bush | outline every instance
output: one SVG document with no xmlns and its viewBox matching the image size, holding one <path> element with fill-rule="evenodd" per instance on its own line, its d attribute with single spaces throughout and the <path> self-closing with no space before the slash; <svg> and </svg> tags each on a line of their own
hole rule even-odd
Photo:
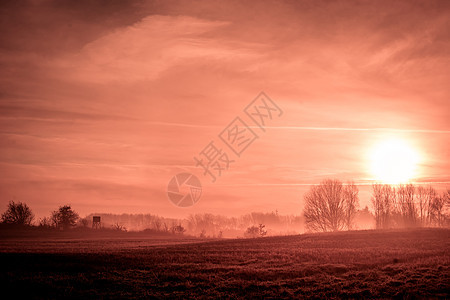
<svg viewBox="0 0 450 300">
<path fill-rule="evenodd" d="M 254 226 L 248 227 L 244 234 L 245 237 L 255 238 L 258 237 L 264 237 L 267 233 L 268 232 L 264 229 L 265 227 L 265 225 L 261 224 L 258 225 L 260 226 Z"/>
</svg>

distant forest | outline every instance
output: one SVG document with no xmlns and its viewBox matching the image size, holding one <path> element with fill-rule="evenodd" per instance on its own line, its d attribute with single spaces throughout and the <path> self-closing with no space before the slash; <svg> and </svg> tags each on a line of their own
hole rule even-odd
<svg viewBox="0 0 450 300">
<path fill-rule="evenodd" d="M 61 206 L 47 217 L 36 220 L 30 207 L 25 203 L 11 201 L 1 217 L 0 229 L 23 227 L 49 230 L 90 229 L 111 230 L 123 232 L 135 231 L 151 234 L 163 234 L 186 235 L 204 238 L 213 238 L 260 237 L 274 235 L 289 235 L 307 232 L 399 228 L 426 227 L 448 227 L 450 223 L 449 211 L 450 199 L 450 189 L 440 194 L 432 187 L 416 186 L 411 184 L 401 185 L 374 184 L 371 200 L 372 210 L 367 207 L 359 209 L 358 187 L 352 183 L 344 184 L 338 180 L 327 179 L 317 185 L 313 185 L 304 196 L 305 207 L 302 215 L 281 215 L 277 212 L 254 212 L 236 217 L 208 214 L 210 213 L 194 214 L 182 219 L 168 218 L 152 214 L 126 214 L 94 213 L 81 218 L 69 204 Z"/>
</svg>

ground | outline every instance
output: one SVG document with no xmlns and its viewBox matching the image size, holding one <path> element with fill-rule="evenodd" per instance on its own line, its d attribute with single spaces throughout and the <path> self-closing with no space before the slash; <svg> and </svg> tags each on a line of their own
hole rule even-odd
<svg viewBox="0 0 450 300">
<path fill-rule="evenodd" d="M 39 298 L 159 298 L 173 297 L 177 298 L 220 297 L 233 298 L 256 297 L 281 298 L 450 298 L 450 229 L 416 229 L 396 231 L 361 231 L 247 239 L 215 240 L 148 238 L 138 238 L 125 235 L 121 238 L 83 239 L 77 238 L 65 239 L 61 237 L 49 239 L 19 239 L 7 238 L 0 241 L 1 288 L 4 292 L 13 291 L 18 297 Z"/>
</svg>

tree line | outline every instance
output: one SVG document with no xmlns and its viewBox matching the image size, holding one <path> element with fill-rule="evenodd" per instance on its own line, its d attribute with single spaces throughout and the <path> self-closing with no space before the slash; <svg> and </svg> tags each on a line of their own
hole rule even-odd
<svg viewBox="0 0 450 300">
<path fill-rule="evenodd" d="M 102 222 L 109 221 L 112 228 L 125 232 L 127 227 L 136 230 L 151 230 L 162 232 L 182 233 L 186 232 L 203 237 L 221 237 L 225 233 L 229 236 L 237 236 L 244 232 L 244 236 L 264 236 L 269 232 L 263 227 L 268 226 L 271 235 L 297 232 L 303 228 L 303 221 L 308 231 L 335 231 L 356 229 L 355 217 L 362 212 L 369 216 L 373 214 L 376 229 L 416 227 L 421 226 L 448 226 L 450 219 L 448 213 L 450 202 L 450 189 L 440 194 L 431 186 L 416 186 L 412 184 L 399 185 L 379 184 L 373 184 L 371 197 L 372 213 L 367 210 L 358 210 L 359 204 L 359 191 L 357 186 L 351 182 L 345 184 L 338 180 L 326 179 L 319 184 L 311 186 L 309 190 L 304 196 L 305 206 L 302 217 L 296 216 L 281 216 L 278 212 L 266 213 L 253 213 L 237 217 L 230 217 L 208 214 L 194 214 L 183 220 L 169 219 L 149 214 L 132 215 L 128 214 L 117 215 L 109 214 L 101 214 Z M 83 219 L 68 205 L 63 205 L 46 217 L 38 221 L 39 227 L 67 230 L 77 225 L 88 228 L 90 215 Z M 8 203 L 7 209 L 1 216 L 1 223 L 10 225 L 31 226 L 35 215 L 26 203 L 12 201 Z"/>
<path fill-rule="evenodd" d="M 270 213 L 254 212 L 238 216 L 230 216 L 216 215 L 209 213 L 202 213 L 192 214 L 182 219 L 165 218 L 161 216 L 150 214 L 122 214 L 96 213 L 95 215 L 101 216 L 102 224 L 119 224 L 133 231 L 151 230 L 155 232 L 171 232 L 174 225 L 180 225 L 186 229 L 186 233 L 190 235 L 202 237 L 231 237 L 253 235 L 246 232 L 248 228 L 262 224 L 267 225 L 267 235 L 290 234 L 294 234 L 303 231 L 304 226 L 303 217 L 299 216 L 278 214 L 278 210 Z M 86 217 L 89 223 L 92 218 L 93 214 L 91 214 Z"/>
<path fill-rule="evenodd" d="M 373 184 L 371 200 L 375 222 L 376 229 L 416 227 L 421 226 L 435 226 L 442 227 L 447 225 L 449 217 L 446 211 L 450 204 L 450 189 L 440 194 L 432 187 L 416 186 L 412 184 L 399 185 L 379 184 Z M 304 214 L 306 226 L 309 231 L 336 231 L 353 229 L 355 216 L 359 205 L 358 190 L 357 186 L 353 183 L 344 184 L 338 180 L 326 179 L 318 185 L 312 186 L 304 196 L 305 205 Z"/>
<path fill-rule="evenodd" d="M 1 219 L 1 223 L 8 225 L 25 226 L 31 226 L 34 219 L 34 214 L 31 209 L 26 203 L 10 201 L 7 206 L 6 211 L 2 214 Z M 39 226 L 42 227 L 54 227 L 54 228 L 66 230 L 72 227 L 76 226 L 77 222 L 79 219 L 79 215 L 72 209 L 70 205 L 63 205 L 56 210 L 52 212 L 50 217 L 45 217 L 39 221 Z"/>
<path fill-rule="evenodd" d="M 426 187 L 410 184 L 394 186 L 385 184 L 374 184 L 372 197 L 371 199 L 374 210 L 375 219 L 377 228 L 411 227 L 424 226 L 436 226 L 441 227 L 445 225 L 449 216 L 445 213 L 445 207 L 450 204 L 450 190 L 445 191 L 443 194 L 439 194 L 434 188 L 430 186 Z"/>
<path fill-rule="evenodd" d="M 254 212 L 236 217 L 231 217 L 220 215 L 214 215 L 209 213 L 193 214 L 184 219 L 167 218 L 151 214 L 120 214 L 102 213 L 90 214 L 82 218 L 68 205 L 61 206 L 56 210 L 50 213 L 50 216 L 35 220 L 32 210 L 26 203 L 12 201 L 7 205 L 7 209 L 2 215 L 1 224 L 20 226 L 31 226 L 46 229 L 56 229 L 67 230 L 75 227 L 84 228 L 91 227 L 93 216 L 101 216 L 101 229 L 112 229 L 118 231 L 142 231 L 147 233 L 164 234 L 187 234 L 204 238 L 235 237 L 239 236 L 250 237 L 285 234 L 293 234 L 303 231 L 303 217 L 291 215 L 280 215 L 277 211 L 269 213 Z M 266 225 L 268 229 L 264 229 Z"/>
</svg>

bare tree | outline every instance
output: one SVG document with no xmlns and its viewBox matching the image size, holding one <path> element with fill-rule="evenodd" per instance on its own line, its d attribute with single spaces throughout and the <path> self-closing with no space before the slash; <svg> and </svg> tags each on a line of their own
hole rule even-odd
<svg viewBox="0 0 450 300">
<path fill-rule="evenodd" d="M 344 187 L 344 189 L 343 194 L 345 202 L 345 218 L 346 226 L 348 230 L 352 229 L 354 218 L 356 214 L 359 202 L 358 195 L 358 189 L 355 184 L 352 182 L 348 184 Z"/>
<path fill-rule="evenodd" d="M 34 215 L 30 209 L 27 204 L 21 202 L 15 203 L 14 201 L 10 201 L 8 205 L 7 210 L 3 213 L 1 218 L 3 223 L 9 224 L 22 225 L 30 225 L 34 218 Z"/>
<path fill-rule="evenodd" d="M 391 222 L 391 218 L 394 211 L 396 195 L 395 188 L 387 184 L 374 184 L 373 187 L 372 203 L 374 210 L 376 222 L 376 228 L 388 228 L 392 225 Z"/>
<path fill-rule="evenodd" d="M 344 188 L 342 182 L 328 179 L 316 186 L 312 186 L 309 191 L 304 195 L 305 203 L 305 208 L 304 213 L 307 229 L 315 231 L 336 231 L 351 227 L 351 222 L 353 218 L 357 204 L 357 189 L 355 185 L 351 184 L 347 187 Z"/>
<path fill-rule="evenodd" d="M 375 221 L 376 223 L 376 228 L 382 228 L 384 224 L 383 223 L 383 217 L 384 211 L 383 202 L 382 189 L 382 185 L 378 184 L 374 184 L 372 185 L 373 191 L 372 197 L 371 199 L 374 210 Z"/>
<path fill-rule="evenodd" d="M 450 189 L 447 189 L 443 194 L 443 196 L 445 200 L 445 204 L 447 207 L 450 206 Z"/>
<path fill-rule="evenodd" d="M 434 210 L 435 210 L 434 206 L 434 202 L 433 204 L 435 198 L 438 197 L 438 194 L 436 190 L 430 186 L 427 190 L 428 193 L 427 198 L 428 196 L 427 220 L 427 225 L 432 225 L 432 222 L 433 224 L 435 218 L 435 214 Z"/>
<path fill-rule="evenodd" d="M 415 196 L 416 198 L 417 205 L 418 219 L 420 226 L 425 226 L 427 222 L 428 210 L 429 204 L 429 199 L 427 189 L 422 186 L 419 186 L 416 190 Z"/>
<path fill-rule="evenodd" d="M 443 225 L 444 217 L 443 211 L 445 203 L 445 199 L 444 196 L 435 195 L 431 200 L 430 211 L 430 215 L 431 223 L 436 225 L 440 227 Z"/>
<path fill-rule="evenodd" d="M 396 188 L 391 186 L 387 184 L 385 185 L 384 185 L 382 190 L 383 200 L 384 216 L 383 214 L 384 221 L 383 219 L 383 224 L 386 224 L 384 228 L 388 228 L 392 226 L 392 215 L 395 211 L 396 195 Z"/>
<path fill-rule="evenodd" d="M 433 216 L 433 199 L 439 196 L 434 188 L 430 186 L 427 187 L 419 186 L 416 190 L 415 194 L 416 198 L 418 218 L 421 226 L 426 226 L 431 225 Z"/>
<path fill-rule="evenodd" d="M 444 206 L 443 211 L 445 212 L 443 218 L 444 216 L 444 220 L 442 221 L 446 222 L 442 225 L 440 226 L 444 226 L 449 227 L 450 223 L 449 224 L 450 218 L 450 214 L 449 216 L 450 210 L 450 189 L 448 189 L 444 192 L 442 197 L 444 202 Z"/>
<path fill-rule="evenodd" d="M 402 221 L 402 224 L 398 224 L 402 227 L 412 227 L 416 225 L 417 217 L 417 213 L 416 206 L 414 201 L 415 187 L 411 184 L 406 185 L 400 185 L 397 190 L 397 206 L 396 208 L 402 220 L 397 220 L 398 222 Z"/>
</svg>

